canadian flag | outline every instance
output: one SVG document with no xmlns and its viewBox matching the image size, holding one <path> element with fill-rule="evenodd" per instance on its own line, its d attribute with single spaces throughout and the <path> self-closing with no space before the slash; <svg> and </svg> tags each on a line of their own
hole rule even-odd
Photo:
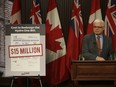
<svg viewBox="0 0 116 87">
<path fill-rule="evenodd" d="M 87 34 L 89 34 L 93 32 L 93 23 L 95 19 L 102 19 L 101 11 L 100 6 L 100 0 L 92 0 L 91 7 L 90 15 L 89 20 L 87 32 Z"/>
<path fill-rule="evenodd" d="M 10 18 L 10 23 L 13 24 L 21 24 L 21 7 L 20 0 L 14 0 L 12 8 L 12 10 Z"/>
<path fill-rule="evenodd" d="M 21 24 L 21 4 L 20 0 L 14 0 L 11 12 L 10 20 L 10 24 Z M 23 79 L 21 78 L 17 78 L 16 81 L 19 87 L 23 87 L 24 83 L 23 85 Z"/>
<path fill-rule="evenodd" d="M 66 56 L 65 58 L 66 54 L 66 47 L 63 34 L 62 31 L 62 29 L 59 17 L 58 11 L 57 9 L 55 0 L 49 0 L 48 13 L 47 12 L 46 27 L 46 54 L 47 52 L 46 57 L 47 66 L 46 74 L 46 78 L 48 83 L 50 87 L 56 85 L 60 83 L 68 78 L 69 78 L 68 70 L 66 68 L 66 58 L 65 60 Z"/>
</svg>

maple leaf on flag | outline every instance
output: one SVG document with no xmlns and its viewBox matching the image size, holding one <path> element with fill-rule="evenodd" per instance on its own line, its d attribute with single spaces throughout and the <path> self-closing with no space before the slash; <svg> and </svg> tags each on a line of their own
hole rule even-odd
<svg viewBox="0 0 116 87">
<path fill-rule="evenodd" d="M 62 31 L 62 27 L 61 25 L 59 16 L 58 11 L 56 4 L 56 0 L 49 0 L 48 9 L 46 21 L 46 44 L 47 42 L 46 47 L 46 64 L 47 62 L 46 71 L 46 75 L 47 83 L 50 87 L 53 86 L 54 86 L 68 79 L 69 78 L 69 74 L 66 66 L 66 47 L 64 37 Z"/>
<path fill-rule="evenodd" d="M 60 21 L 58 11 L 56 7 L 56 3 L 55 0 L 49 0 L 50 2 L 49 1 L 49 5 L 46 21 L 46 34 L 47 46 L 46 44 L 47 50 L 46 48 L 47 52 L 46 50 L 48 58 L 47 59 L 47 63 L 51 62 L 65 55 L 66 55 L 66 47 L 63 35 Z"/>
<path fill-rule="evenodd" d="M 47 46 L 46 47 L 47 47 L 47 49 L 51 50 L 51 51 L 57 52 L 57 50 L 61 50 L 62 48 L 61 49 L 60 42 L 57 41 L 57 39 L 62 38 L 63 37 L 63 35 L 59 33 L 62 33 L 60 28 L 59 28 L 59 25 L 55 28 L 52 31 L 50 30 L 52 26 L 52 24 L 50 25 L 48 21 L 46 22 L 46 25 L 47 27 L 46 27 L 46 36 L 47 38 L 46 39 L 47 39 Z M 52 39 L 51 36 L 52 36 Z M 48 22 L 48 23 L 47 22 Z M 52 35 L 53 35 L 53 36 Z"/>
</svg>

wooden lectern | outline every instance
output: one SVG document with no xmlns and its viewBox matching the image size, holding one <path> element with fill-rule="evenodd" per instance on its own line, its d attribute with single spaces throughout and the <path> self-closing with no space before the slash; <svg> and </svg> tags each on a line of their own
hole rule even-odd
<svg viewBox="0 0 116 87">
<path fill-rule="evenodd" d="M 88 80 L 116 80 L 116 61 L 91 61 L 93 60 L 89 61 L 88 60 L 86 61 L 73 60 L 72 63 L 71 74 L 71 78 L 73 82 L 74 80 L 74 86 L 77 86 L 78 85 L 78 81 L 82 81 L 86 80 L 90 81 Z"/>
</svg>

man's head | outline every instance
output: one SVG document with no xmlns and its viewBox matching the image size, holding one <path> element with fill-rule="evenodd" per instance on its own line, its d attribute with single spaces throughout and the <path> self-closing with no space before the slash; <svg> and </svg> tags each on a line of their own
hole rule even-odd
<svg viewBox="0 0 116 87">
<path fill-rule="evenodd" d="M 104 21 L 100 19 L 96 19 L 93 23 L 93 32 L 98 35 L 102 33 L 103 33 L 104 27 Z"/>
</svg>

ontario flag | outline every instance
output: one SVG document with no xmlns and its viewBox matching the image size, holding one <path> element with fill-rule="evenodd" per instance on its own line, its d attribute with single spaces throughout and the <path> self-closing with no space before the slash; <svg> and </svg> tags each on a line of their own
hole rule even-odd
<svg viewBox="0 0 116 87">
<path fill-rule="evenodd" d="M 81 52 L 81 49 L 82 39 L 84 35 L 83 24 L 82 20 L 81 7 L 79 3 L 79 0 L 74 0 L 74 6 L 72 11 L 72 15 L 70 25 L 69 34 L 68 38 L 67 51 L 67 66 L 70 71 L 71 69 L 71 60 L 77 60 L 78 59 Z"/>
<path fill-rule="evenodd" d="M 95 19 L 102 19 L 101 11 L 100 6 L 100 0 L 92 0 L 91 4 L 91 8 L 89 20 L 87 32 L 87 34 L 89 34 L 93 32 L 93 23 Z"/>
<path fill-rule="evenodd" d="M 31 12 L 30 21 L 29 19 L 30 24 L 42 24 L 41 14 L 40 7 L 40 0 L 33 0 L 32 3 L 32 7 L 31 5 L 32 9 L 31 7 Z"/>
<path fill-rule="evenodd" d="M 29 24 L 42 24 L 41 12 L 40 5 L 40 0 L 33 0 L 32 3 L 31 9 L 31 13 L 29 21 Z M 33 78 L 29 79 L 31 80 L 31 87 L 36 87 L 40 86 L 39 81 L 38 83 L 38 79 Z M 37 67 L 39 67 L 38 65 Z"/>
<path fill-rule="evenodd" d="M 14 0 L 12 8 L 12 10 L 10 18 L 10 23 L 13 24 L 21 24 L 21 4 L 20 0 Z"/>
<path fill-rule="evenodd" d="M 46 58 L 47 62 L 46 60 L 47 64 L 46 77 L 47 83 L 50 87 L 53 86 L 54 86 L 60 83 L 68 78 L 68 73 L 67 75 L 68 70 L 66 68 L 66 63 L 65 59 L 66 53 L 66 47 L 64 37 L 62 31 L 62 29 L 60 21 L 58 12 L 56 4 L 56 1 L 54 0 L 49 0 L 48 11 L 46 21 Z"/>
<path fill-rule="evenodd" d="M 116 6 L 115 2 L 116 2 L 115 0 L 109 0 L 106 12 L 105 21 L 105 30 L 104 31 L 105 35 L 106 35 L 112 38 L 113 44 L 113 50 L 116 51 Z"/>
</svg>

